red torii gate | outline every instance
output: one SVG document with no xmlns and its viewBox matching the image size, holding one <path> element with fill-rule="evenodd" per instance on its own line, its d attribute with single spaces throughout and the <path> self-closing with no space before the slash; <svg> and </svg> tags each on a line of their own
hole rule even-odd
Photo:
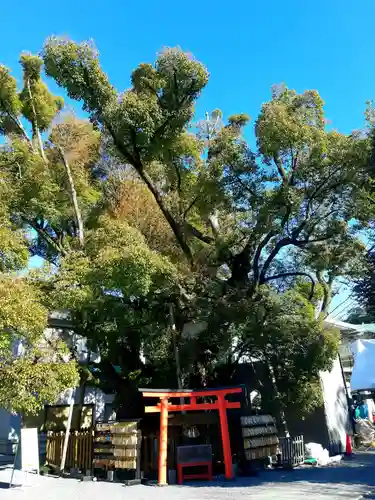
<svg viewBox="0 0 375 500">
<path fill-rule="evenodd" d="M 145 398 L 159 398 L 159 403 L 155 406 L 145 406 L 145 413 L 153 413 L 160 412 L 160 429 L 159 450 L 158 473 L 158 485 L 167 485 L 167 452 L 168 430 L 168 411 L 174 412 L 198 410 L 219 410 L 220 423 L 225 469 L 225 476 L 228 480 L 233 478 L 233 471 L 231 450 L 226 409 L 237 409 L 241 406 L 240 402 L 230 402 L 225 399 L 227 395 L 231 394 L 242 393 L 242 387 L 236 387 L 234 388 L 226 388 L 195 390 L 139 389 Z M 169 398 L 189 398 L 191 403 L 183 404 L 170 404 Z M 216 401 L 209 403 L 200 403 L 196 400 L 203 397 L 217 397 Z"/>
</svg>

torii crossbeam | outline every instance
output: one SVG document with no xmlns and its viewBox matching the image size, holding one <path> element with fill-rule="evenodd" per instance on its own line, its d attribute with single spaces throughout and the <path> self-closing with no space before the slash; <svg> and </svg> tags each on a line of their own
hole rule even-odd
<svg viewBox="0 0 375 500">
<path fill-rule="evenodd" d="M 242 387 L 236 387 L 232 388 L 224 388 L 197 390 L 185 390 L 139 389 L 145 398 L 159 398 L 159 403 L 154 406 L 145 406 L 145 413 L 153 413 L 160 412 L 160 429 L 159 450 L 158 473 L 158 485 L 167 485 L 167 453 L 168 431 L 168 412 L 203 410 L 218 410 L 219 414 L 225 469 L 225 476 L 228 480 L 233 478 L 233 471 L 231 449 L 227 416 L 227 409 L 239 409 L 241 405 L 240 402 L 230 402 L 226 400 L 226 395 L 241 393 Z M 168 401 L 172 398 L 188 398 L 191 402 L 184 404 L 172 404 Z M 206 398 L 208 397 L 217 397 L 213 403 L 198 402 L 196 398 Z"/>
</svg>

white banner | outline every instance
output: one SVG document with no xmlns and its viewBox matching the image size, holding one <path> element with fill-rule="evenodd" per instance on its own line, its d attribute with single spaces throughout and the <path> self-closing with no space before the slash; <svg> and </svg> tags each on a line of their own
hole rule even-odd
<svg viewBox="0 0 375 500">
<path fill-rule="evenodd" d="M 38 432 L 38 428 L 21 428 L 21 470 L 28 472 L 33 471 L 37 471 L 39 474 L 39 453 Z"/>
</svg>

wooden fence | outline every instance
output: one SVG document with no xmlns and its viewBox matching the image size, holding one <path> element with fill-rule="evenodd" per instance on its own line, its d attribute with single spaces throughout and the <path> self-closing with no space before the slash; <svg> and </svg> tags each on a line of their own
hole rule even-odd
<svg viewBox="0 0 375 500">
<path fill-rule="evenodd" d="M 71 431 L 69 438 L 68 447 L 65 467 L 69 469 L 74 468 L 84 471 L 90 470 L 92 469 L 93 449 L 93 430 L 86 431 Z M 65 432 L 47 432 L 46 459 L 47 464 L 55 468 L 60 468 L 65 436 Z"/>
</svg>

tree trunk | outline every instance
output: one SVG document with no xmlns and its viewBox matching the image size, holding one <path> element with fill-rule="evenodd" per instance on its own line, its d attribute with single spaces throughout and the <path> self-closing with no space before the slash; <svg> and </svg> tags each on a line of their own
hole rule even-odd
<svg viewBox="0 0 375 500">
<path fill-rule="evenodd" d="M 77 414 L 79 430 L 81 429 L 82 420 L 84 404 L 86 388 L 87 383 L 86 380 L 83 380 L 80 385 L 80 394 L 79 399 L 77 405 Z"/>
<path fill-rule="evenodd" d="M 274 399 L 274 401 L 276 404 L 276 410 L 277 414 L 276 416 L 278 423 L 279 430 L 279 434 L 283 437 L 290 437 L 290 435 L 287 424 L 286 419 L 284 408 L 282 403 L 281 398 L 277 385 L 276 377 L 274 368 L 270 360 L 266 358 L 267 362 Z"/>
<path fill-rule="evenodd" d="M 331 304 L 332 298 L 332 287 L 334 279 L 334 277 L 333 276 L 329 276 L 328 280 L 324 279 L 322 271 L 317 273 L 318 282 L 322 285 L 323 291 L 323 299 L 321 307 L 321 311 L 324 315 L 325 317 L 328 313 L 328 310 Z"/>
<path fill-rule="evenodd" d="M 169 315 L 170 325 L 172 332 L 173 347 L 175 360 L 176 372 L 177 386 L 179 390 L 183 389 L 183 382 L 182 380 L 181 369 L 179 351 L 177 343 L 176 333 L 176 329 L 174 317 L 174 309 L 173 304 L 169 304 Z M 183 398 L 180 400 L 183 401 Z"/>
<path fill-rule="evenodd" d="M 32 141 L 34 149 L 39 152 L 39 153 L 44 161 L 46 162 L 46 159 L 43 147 L 43 144 L 40 132 L 38 128 L 36 123 L 32 122 Z"/>
<path fill-rule="evenodd" d="M 57 147 L 58 150 L 66 171 L 69 185 L 70 194 L 73 206 L 77 227 L 78 234 L 78 238 L 80 243 L 82 249 L 84 245 L 84 229 L 82 216 L 79 205 L 78 200 L 77 193 L 75 187 L 74 181 L 69 164 L 61 148 Z"/>
<path fill-rule="evenodd" d="M 32 141 L 34 148 L 38 150 L 44 162 L 46 162 L 46 159 L 43 147 L 43 143 L 37 121 L 37 117 L 33 97 L 31 90 L 30 81 L 28 78 L 26 83 L 33 115 L 32 124 Z"/>
</svg>

